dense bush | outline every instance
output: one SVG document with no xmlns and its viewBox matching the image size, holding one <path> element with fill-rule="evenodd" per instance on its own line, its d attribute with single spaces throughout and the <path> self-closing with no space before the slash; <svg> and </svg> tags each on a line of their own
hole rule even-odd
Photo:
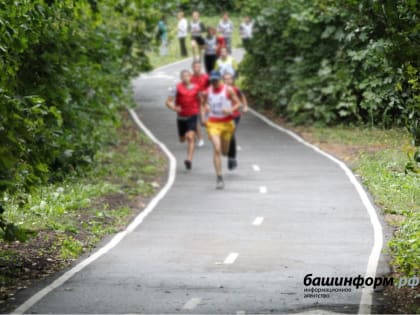
<svg viewBox="0 0 420 315">
<path fill-rule="evenodd" d="M 387 127 L 407 123 L 419 142 L 419 127 L 420 103 L 419 94 L 420 44 L 419 19 L 420 9 L 416 1 L 369 1 L 339 0 L 253 1 L 244 1 L 244 11 L 256 16 L 256 36 L 241 69 L 246 78 L 245 82 L 249 92 L 268 106 L 273 107 L 292 121 L 298 123 L 308 123 L 319 121 L 329 124 L 344 122 L 360 122 Z"/>
<path fill-rule="evenodd" d="M 407 164 L 407 171 L 420 172 L 420 32 L 420 6 L 417 0 L 367 0 L 363 1 L 351 0 L 289 0 L 259 1 L 245 0 L 242 7 L 243 11 L 255 17 L 255 36 L 241 67 L 241 72 L 244 76 L 244 84 L 249 93 L 264 106 L 274 109 L 294 123 L 309 124 L 316 122 L 327 124 L 368 124 L 381 127 L 406 126 L 412 135 L 416 152 L 410 152 L 411 161 Z M 407 220 L 403 222 L 396 236 L 389 244 L 398 272 L 409 274 L 418 272 L 418 255 L 419 215 L 407 208 Z"/>
<path fill-rule="evenodd" d="M 226 11 L 233 13 L 239 8 L 239 0 L 223 0 L 219 1 L 197 0 L 179 0 L 178 3 L 178 7 L 186 11 L 190 12 L 194 10 L 200 11 L 203 15 L 207 15 L 207 16 L 216 14 L 220 14 Z"/>
<path fill-rule="evenodd" d="M 151 68 L 145 53 L 149 48 L 160 9 L 166 7 L 167 1 L 137 0 L 106 0 L 99 2 L 95 0 L 64 1 L 44 0 L 31 1 L 25 0 L 0 0 L 0 201 L 4 192 L 16 196 L 22 205 L 26 202 L 27 194 L 23 193 L 48 181 L 60 180 L 75 170 L 80 171 L 91 165 L 97 150 L 114 136 L 114 131 L 119 122 L 119 109 L 131 102 L 129 79 L 140 71 Z M 28 233 L 5 221 L 3 215 L 3 208 L 0 203 L 0 238 L 7 240 L 24 239 Z"/>
<path fill-rule="evenodd" d="M 90 163 L 97 149 L 109 138 L 118 122 L 118 108 L 123 105 L 130 77 L 149 67 L 145 51 L 151 40 L 160 2 L 148 0 L 139 1 L 51 0 L 0 0 L 0 192 L 7 190 L 11 192 L 30 189 L 34 185 L 60 177 L 69 171 Z"/>
</svg>

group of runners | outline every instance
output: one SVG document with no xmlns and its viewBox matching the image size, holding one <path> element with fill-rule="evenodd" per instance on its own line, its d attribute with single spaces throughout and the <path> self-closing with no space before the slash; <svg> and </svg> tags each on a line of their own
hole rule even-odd
<svg viewBox="0 0 420 315">
<path fill-rule="evenodd" d="M 191 70 L 182 70 L 180 76 L 181 81 L 171 91 L 166 102 L 167 107 L 177 113 L 177 122 L 179 141 L 187 143 L 187 156 L 184 163 L 187 170 L 191 170 L 196 143 L 200 147 L 204 145 L 204 141 L 201 130 L 202 125 L 206 127 L 208 137 L 213 146 L 213 161 L 216 174 L 216 189 L 224 189 L 224 182 L 222 168 L 222 156 L 227 156 L 227 166 L 229 170 L 233 170 L 238 166 L 237 157 L 237 146 L 235 136 L 235 131 L 240 121 L 241 111 L 248 112 L 248 106 L 246 97 L 235 84 L 236 66 L 226 47 L 222 47 L 220 51 L 220 57 L 216 62 L 215 68 L 206 73 L 202 69 L 202 61 L 198 58 L 193 61 Z"/>
<path fill-rule="evenodd" d="M 226 47 L 228 53 L 232 54 L 232 38 L 234 30 L 234 25 L 227 12 L 225 12 L 216 27 L 210 26 L 206 27 L 200 18 L 200 13 L 195 10 L 192 14 L 190 23 L 184 16 L 184 12 L 179 12 L 178 14 L 177 35 L 179 40 L 181 55 L 185 58 L 188 54 L 186 43 L 188 34 L 189 32 L 191 36 L 191 49 L 193 58 L 201 60 L 204 54 L 204 59 L 207 73 L 210 73 L 214 69 L 217 59 L 221 54 L 221 48 Z M 239 27 L 239 33 L 242 39 L 243 46 L 247 48 L 249 42 L 253 35 L 253 21 L 249 16 L 245 16 Z"/>
</svg>

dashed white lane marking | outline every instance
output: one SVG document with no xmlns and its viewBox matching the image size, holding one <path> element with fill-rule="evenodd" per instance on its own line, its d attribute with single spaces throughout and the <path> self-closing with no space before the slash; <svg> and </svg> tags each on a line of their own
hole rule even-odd
<svg viewBox="0 0 420 315">
<path fill-rule="evenodd" d="M 188 310 L 194 310 L 200 303 L 202 299 L 200 298 L 192 298 L 188 301 L 187 301 L 183 307 L 183 309 Z"/>
<path fill-rule="evenodd" d="M 244 315 L 247 313 L 244 311 L 237 311 L 236 314 L 239 315 Z"/>
<path fill-rule="evenodd" d="M 259 188 L 259 192 L 262 194 L 267 194 L 267 190 L 268 191 L 266 186 L 260 186 Z"/>
<path fill-rule="evenodd" d="M 262 170 L 261 169 L 259 165 L 254 164 L 252 167 L 254 171 L 258 172 Z"/>
<path fill-rule="evenodd" d="M 264 219 L 264 217 L 256 217 L 252 224 L 255 226 L 259 226 L 263 223 Z"/>
<path fill-rule="evenodd" d="M 309 143 L 295 133 L 278 125 L 263 115 L 251 109 L 250 112 L 270 126 L 289 135 L 304 145 L 310 148 L 339 165 L 355 188 L 358 193 L 363 204 L 370 218 L 370 220 L 373 230 L 373 239 L 374 241 L 368 261 L 365 276 L 374 278 L 376 275 L 378 265 L 383 245 L 383 235 L 382 226 L 374 206 L 371 201 L 367 192 L 346 164 L 317 147 Z M 362 291 L 361 299 L 358 312 L 360 314 L 370 314 L 373 296 L 373 286 L 365 286 Z"/>
<path fill-rule="evenodd" d="M 239 255 L 238 253 L 230 253 L 224 261 L 223 263 L 226 264 L 233 264 L 235 262 Z"/>
</svg>

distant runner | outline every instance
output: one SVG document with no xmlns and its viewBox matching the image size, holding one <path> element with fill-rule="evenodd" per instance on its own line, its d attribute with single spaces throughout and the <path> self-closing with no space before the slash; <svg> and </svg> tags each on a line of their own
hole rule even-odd
<svg viewBox="0 0 420 315">
<path fill-rule="evenodd" d="M 230 55 L 232 52 L 232 35 L 234 30 L 234 26 L 233 23 L 229 17 L 229 13 L 225 12 L 222 17 L 222 18 L 219 23 L 218 26 L 219 31 L 221 32 L 224 38 L 226 46 Z"/>
<path fill-rule="evenodd" d="M 218 47 L 218 43 L 216 33 L 216 29 L 212 27 L 208 27 L 207 31 L 207 35 L 205 38 L 205 48 L 204 59 L 205 69 L 207 73 L 209 73 L 214 70 L 216 62 L 218 57 L 217 53 Z"/>
<path fill-rule="evenodd" d="M 228 169 L 231 170 L 235 169 L 238 165 L 237 160 L 237 147 L 236 138 L 235 134 L 241 118 L 241 113 L 238 108 L 233 114 L 235 125 L 235 132 L 232 137 L 229 148 L 228 157 Z M 241 104 L 243 113 L 248 112 L 248 103 L 246 97 L 238 87 L 234 85 L 234 77 L 230 74 L 225 74 L 223 77 L 224 83 L 228 86 L 232 87 L 238 98 Z"/>
<path fill-rule="evenodd" d="M 180 48 L 182 58 L 183 57 L 187 57 L 188 54 L 186 46 L 186 40 L 188 29 L 188 23 L 184 16 L 184 11 L 183 13 L 182 11 L 178 13 L 178 19 L 177 30 Z"/>
<path fill-rule="evenodd" d="M 249 49 L 249 43 L 253 36 L 253 26 L 254 24 L 252 20 L 249 16 L 246 16 L 240 26 L 240 33 L 242 40 L 243 47 L 247 50 Z"/>
<path fill-rule="evenodd" d="M 204 25 L 200 20 L 200 16 L 199 12 L 195 11 L 194 11 L 192 15 L 192 20 L 190 23 L 191 41 L 193 58 L 201 61 L 202 55 L 203 50 L 205 45 L 205 41 L 202 35 L 202 34 L 205 30 L 205 26 Z"/>
<path fill-rule="evenodd" d="M 221 49 L 226 47 L 226 43 L 224 38 L 220 33 L 220 31 L 216 29 L 217 45 L 217 49 L 216 53 L 219 58 L 221 54 Z"/>
<path fill-rule="evenodd" d="M 197 60 L 193 62 L 192 66 L 193 74 L 191 78 L 191 82 L 199 87 L 200 93 L 205 93 L 210 84 L 209 80 L 209 76 L 205 73 L 202 73 L 202 69 L 201 62 Z M 197 123 L 197 133 L 198 141 L 197 146 L 200 147 L 204 146 L 204 141 L 203 136 L 201 130 L 201 125 L 199 121 Z"/>
<path fill-rule="evenodd" d="M 237 73 L 237 63 L 233 56 L 229 55 L 228 52 L 227 47 L 226 49 L 225 47 L 221 49 L 221 54 L 219 58 L 216 63 L 216 70 L 220 72 L 223 77 L 226 74 L 230 74 L 234 77 L 236 77 Z"/>
<path fill-rule="evenodd" d="M 184 143 L 187 139 L 187 158 L 184 162 L 186 169 L 189 170 L 192 168 L 192 163 L 195 146 L 195 134 L 197 130 L 198 115 L 200 111 L 200 100 L 199 93 L 201 88 L 197 85 L 191 83 L 191 72 L 187 70 L 183 70 L 181 73 L 181 82 L 177 84 L 175 89 L 173 89 L 167 99 L 166 104 L 167 107 L 177 113 L 177 124 L 180 142 Z"/>
<path fill-rule="evenodd" d="M 168 52 L 168 37 L 167 33 L 168 31 L 166 21 L 166 17 L 163 15 L 158 23 L 158 30 L 156 35 L 158 40 L 160 43 L 160 55 L 162 56 L 166 56 Z"/>
<path fill-rule="evenodd" d="M 226 156 L 229 150 L 230 142 L 235 129 L 235 127 L 232 114 L 240 108 L 240 103 L 233 89 L 223 84 L 221 74 L 217 71 L 213 71 L 210 76 L 211 85 L 210 86 L 202 99 L 201 110 L 201 115 L 203 123 L 206 125 L 209 138 L 212 141 L 214 150 L 213 159 L 215 169 L 217 177 L 216 189 L 224 189 L 224 183 L 222 171 L 222 155 Z M 206 120 L 206 115 L 208 115 L 208 120 Z"/>
</svg>

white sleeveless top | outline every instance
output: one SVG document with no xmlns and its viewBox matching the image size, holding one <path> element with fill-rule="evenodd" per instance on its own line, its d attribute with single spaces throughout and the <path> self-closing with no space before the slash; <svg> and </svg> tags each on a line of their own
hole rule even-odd
<svg viewBox="0 0 420 315">
<path fill-rule="evenodd" d="M 253 32 L 253 22 L 249 22 L 251 23 L 242 23 L 240 26 L 240 30 L 241 38 L 245 39 L 249 39 L 252 38 Z"/>
<path fill-rule="evenodd" d="M 191 34 L 193 37 L 196 36 L 201 36 L 201 22 L 199 21 L 196 22 L 192 21 L 190 23 Z"/>
<path fill-rule="evenodd" d="M 225 74 L 229 74 L 233 76 L 235 75 L 235 70 L 233 66 L 233 59 L 230 55 L 224 62 L 220 57 L 217 62 L 217 67 L 218 67 L 221 74 L 223 77 Z"/>
<path fill-rule="evenodd" d="M 217 40 L 215 36 L 210 38 L 208 37 L 205 38 L 206 47 L 205 52 L 206 55 L 216 55 L 217 51 Z"/>
<path fill-rule="evenodd" d="M 210 109 L 209 118 L 213 118 L 220 119 L 226 118 L 230 116 L 223 113 L 223 109 L 230 109 L 232 108 L 232 104 L 230 99 L 228 98 L 226 85 L 224 85 L 222 90 L 218 93 L 216 94 L 212 85 L 209 89 L 208 96 L 208 103 L 210 107 Z"/>
</svg>

